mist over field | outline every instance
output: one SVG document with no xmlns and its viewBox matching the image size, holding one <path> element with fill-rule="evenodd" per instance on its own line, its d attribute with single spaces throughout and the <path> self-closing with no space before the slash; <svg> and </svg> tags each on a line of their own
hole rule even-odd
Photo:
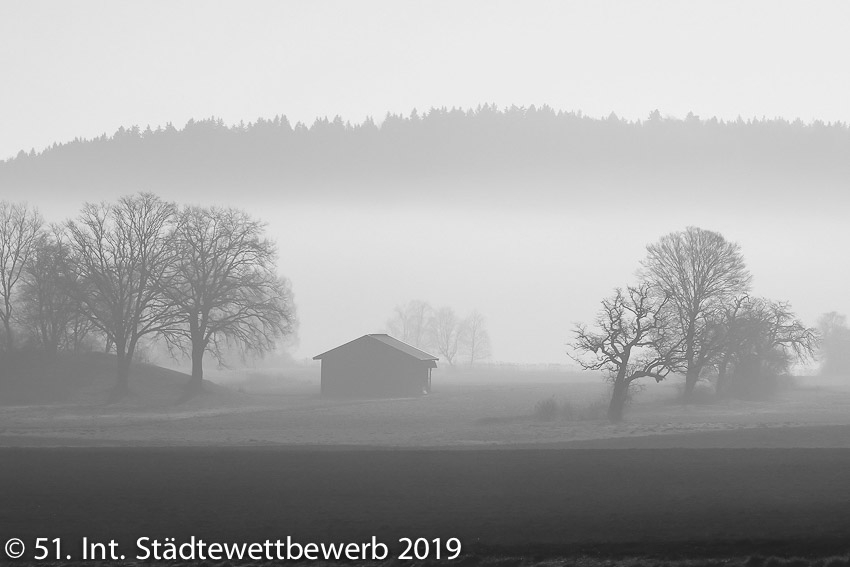
<svg viewBox="0 0 850 567">
<path fill-rule="evenodd" d="M 615 567 L 840 567 L 850 565 L 850 334 L 846 243 L 850 241 L 849 4 L 839 1 L 534 1 L 188 1 L 7 0 L 0 5 L 0 554 L 1 564 L 315 564 L 389 565 L 423 564 Z"/>
<path fill-rule="evenodd" d="M 586 118 L 574 112 L 485 106 L 469 110 L 439 110 L 353 125 L 335 121 L 292 126 L 281 117 L 231 127 L 214 120 L 194 121 L 182 128 L 142 130 L 135 126 L 96 140 L 71 142 L 0 164 L 0 178 L 5 186 L 18 188 L 54 222 L 72 214 L 83 201 L 100 201 L 120 191 L 152 190 L 177 201 L 242 206 L 268 223 L 268 233 L 279 245 L 281 273 L 292 280 L 302 321 L 293 356 L 304 359 L 358 334 L 381 331 L 395 306 L 419 299 L 465 312 L 476 309 L 487 315 L 496 361 L 567 363 L 565 345 L 570 324 L 593 317 L 599 298 L 613 288 L 629 284 L 650 241 L 690 225 L 715 230 L 740 245 L 754 275 L 754 292 L 790 301 L 802 318 L 814 326 L 821 313 L 849 311 L 842 284 L 850 275 L 847 263 L 836 261 L 833 244 L 847 240 L 845 180 L 850 133 L 846 125 L 762 120 L 674 119 L 655 114 L 642 121 Z M 58 185 L 64 189 L 57 197 L 47 197 Z"/>
</svg>

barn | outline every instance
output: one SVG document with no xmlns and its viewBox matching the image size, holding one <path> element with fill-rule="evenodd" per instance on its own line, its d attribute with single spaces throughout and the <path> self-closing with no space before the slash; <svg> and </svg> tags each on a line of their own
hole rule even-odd
<svg viewBox="0 0 850 567">
<path fill-rule="evenodd" d="M 312 358 L 321 361 L 321 392 L 324 397 L 384 397 L 417 396 L 429 393 L 431 389 L 431 370 L 436 367 L 437 357 L 405 343 L 386 334 L 368 334 Z"/>
</svg>

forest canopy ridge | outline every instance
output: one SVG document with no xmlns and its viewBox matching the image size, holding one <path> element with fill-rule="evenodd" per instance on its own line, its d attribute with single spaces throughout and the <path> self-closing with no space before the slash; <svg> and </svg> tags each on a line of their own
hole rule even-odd
<svg viewBox="0 0 850 567">
<path fill-rule="evenodd" d="M 688 115 L 683 118 L 664 117 L 657 109 L 641 120 L 626 120 L 612 113 L 604 119 L 542 106 L 500 108 L 492 104 L 471 109 L 433 108 L 423 113 L 387 114 L 380 124 L 371 118 L 355 124 L 338 117 L 317 119 L 310 125 L 290 122 L 284 115 L 229 126 L 220 118 L 189 120 L 181 130 L 170 124 L 155 128 L 134 126 L 89 140 L 80 138 L 0 162 L 0 185 L 34 198 L 61 190 L 69 197 L 110 195 L 119 186 L 126 193 L 151 190 L 177 192 L 185 198 L 228 199 L 238 187 L 241 200 L 263 200 L 272 195 L 294 201 L 352 203 L 368 198 L 397 203 L 419 200 L 423 205 L 473 203 L 532 205 L 543 202 L 576 208 L 597 207 L 594 197 L 601 189 L 623 206 L 680 201 L 683 189 L 712 192 L 711 207 L 744 197 L 750 207 L 799 210 L 799 195 L 805 192 L 809 208 L 839 208 L 845 198 L 845 181 L 850 172 L 850 128 L 847 123 L 758 118 L 725 120 Z M 765 187 L 771 187 L 771 198 L 765 200 Z"/>
<path fill-rule="evenodd" d="M 733 130 L 768 128 L 777 131 L 793 132 L 829 130 L 841 134 L 850 141 L 850 129 L 847 122 L 818 120 L 804 121 L 799 118 L 792 120 L 781 117 L 738 117 L 732 121 L 715 117 L 703 118 L 690 112 L 683 118 L 663 114 L 658 110 L 652 111 L 647 118 L 630 120 L 619 116 L 613 111 L 606 117 L 595 117 L 584 114 L 581 110 L 569 111 L 555 109 L 548 105 L 513 106 L 500 108 L 494 104 L 484 104 L 474 108 L 444 107 L 432 107 L 422 112 L 414 108 L 408 115 L 388 112 L 380 122 L 369 116 L 359 122 L 342 119 L 341 115 L 316 117 L 311 125 L 297 120 L 293 125 L 284 113 L 269 119 L 261 117 L 254 121 L 227 124 L 224 120 L 215 116 L 199 119 L 189 119 L 182 128 L 177 128 L 171 121 L 153 128 L 148 124 L 143 128 L 139 125 L 121 126 L 111 136 L 105 133 L 93 138 L 78 137 L 68 142 L 56 142 L 43 149 L 20 150 L 16 156 L 0 160 L 1 163 L 45 155 L 62 148 L 79 144 L 118 143 L 129 138 L 148 139 L 178 134 L 192 136 L 200 133 L 230 135 L 300 134 L 300 136 L 381 132 L 389 134 L 401 127 L 414 131 L 418 128 L 425 130 L 430 126 L 462 130 L 489 123 L 501 123 L 519 128 L 540 126 L 548 122 L 550 126 L 564 128 L 580 126 L 603 128 L 617 125 L 637 130 L 663 124 L 672 129 L 695 132 L 721 128 Z"/>
</svg>

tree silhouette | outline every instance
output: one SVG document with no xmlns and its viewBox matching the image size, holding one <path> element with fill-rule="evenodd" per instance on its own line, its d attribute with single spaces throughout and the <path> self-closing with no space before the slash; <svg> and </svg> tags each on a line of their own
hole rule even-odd
<svg viewBox="0 0 850 567">
<path fill-rule="evenodd" d="M 176 308 L 177 318 L 164 332 L 172 344 L 184 349 L 192 356 L 192 375 L 188 387 L 189 395 L 201 391 L 203 382 L 203 356 L 206 351 L 220 358 L 224 344 L 233 343 L 246 350 L 260 353 L 274 348 L 275 340 L 294 333 L 296 321 L 292 293 L 287 282 L 276 274 L 276 252 L 274 244 L 263 236 L 264 225 L 242 211 L 231 208 L 188 206 L 179 211 L 176 225 L 169 238 L 175 260 L 173 270 L 165 280 L 164 289 L 169 302 Z"/>
<path fill-rule="evenodd" d="M 176 206 L 148 192 L 122 198 L 115 203 L 85 204 L 77 219 L 67 224 L 74 261 L 69 263 L 71 292 L 95 327 L 100 330 L 115 347 L 117 357 L 116 380 L 113 397 L 118 398 L 127 393 L 130 364 L 140 337 L 161 332 L 174 324 L 176 313 L 174 305 L 164 291 L 163 281 L 173 272 L 175 258 L 167 237 L 176 213 Z"/>
<path fill-rule="evenodd" d="M 828 376 L 845 375 L 850 374 L 850 327 L 848 327 L 846 315 L 835 312 L 830 312 L 822 315 L 817 323 L 822 339 L 820 346 L 820 356 L 822 360 L 821 373 Z"/>
<path fill-rule="evenodd" d="M 431 334 L 429 330 L 429 326 L 433 313 L 433 309 L 427 302 L 419 300 L 412 300 L 406 304 L 396 306 L 392 316 L 386 323 L 387 332 L 394 337 L 415 347 L 425 349 L 430 347 Z"/>
<path fill-rule="evenodd" d="M 451 307 L 441 307 L 434 312 L 429 323 L 429 330 L 431 337 L 430 343 L 444 359 L 448 362 L 450 366 L 453 366 L 462 341 L 462 323 Z"/>
<path fill-rule="evenodd" d="M 722 395 L 732 388 L 745 395 L 754 396 L 764 395 L 771 385 L 767 382 L 779 375 L 788 373 L 794 363 L 813 359 L 820 339 L 817 329 L 807 327 L 797 319 L 788 302 L 743 296 L 734 301 L 729 313 L 733 314 L 725 330 L 724 346 L 717 378 L 716 393 Z"/>
<path fill-rule="evenodd" d="M 93 327 L 81 308 L 81 304 L 72 297 L 72 288 L 70 264 L 72 260 L 70 248 L 60 227 L 53 227 L 53 230 L 39 234 L 34 245 L 32 255 L 26 265 L 22 288 L 21 300 L 24 313 L 23 318 L 36 340 L 48 353 L 53 354 L 62 348 L 77 352 Z"/>
<path fill-rule="evenodd" d="M 727 241 L 719 233 L 695 227 L 689 227 L 683 231 L 668 234 L 655 243 L 647 246 L 647 256 L 643 263 L 648 280 L 668 299 L 669 319 L 673 322 L 682 340 L 682 369 L 685 373 L 685 400 L 690 397 L 703 370 L 711 366 L 723 350 L 723 310 L 735 297 L 743 294 L 748 290 L 751 278 L 737 244 Z"/>
<path fill-rule="evenodd" d="M 605 371 L 612 386 L 612 391 L 608 411 L 608 419 L 614 423 L 622 420 L 624 407 L 629 397 L 629 390 L 636 381 L 649 376 L 660 383 L 679 363 L 677 357 L 681 339 L 676 340 L 671 333 L 665 308 L 669 300 L 666 296 L 660 296 L 651 284 L 644 282 L 637 286 L 616 290 L 613 296 L 602 300 L 602 307 L 593 328 L 578 323 L 573 332 L 574 338 L 571 345 L 576 354 L 569 354 L 584 370 Z"/>
<path fill-rule="evenodd" d="M 460 339 L 461 343 L 461 351 L 468 359 L 471 366 L 477 362 L 488 358 L 491 355 L 489 334 L 485 326 L 485 318 L 480 312 L 474 310 L 461 323 Z"/>
<path fill-rule="evenodd" d="M 0 316 L 5 332 L 5 345 L 7 350 L 12 350 L 15 344 L 13 326 L 14 292 L 35 247 L 43 221 L 37 209 L 29 206 L 25 203 L 10 203 L 6 201 L 0 201 L 0 301 Z"/>
</svg>

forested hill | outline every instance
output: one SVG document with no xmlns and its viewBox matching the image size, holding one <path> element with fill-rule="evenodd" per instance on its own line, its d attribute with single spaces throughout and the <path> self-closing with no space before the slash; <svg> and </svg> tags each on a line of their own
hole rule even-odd
<svg viewBox="0 0 850 567">
<path fill-rule="evenodd" d="M 701 202 L 714 203 L 728 199 L 781 207 L 831 207 L 847 204 L 846 190 L 850 176 L 850 129 L 846 124 L 760 119 L 726 121 L 689 116 L 684 119 L 664 118 L 656 111 L 645 120 L 599 119 L 543 107 L 499 109 L 491 105 L 472 110 L 436 109 L 407 116 L 389 115 L 378 125 L 371 119 L 356 125 L 339 119 L 317 119 L 312 125 L 292 124 L 284 117 L 230 126 L 217 119 L 191 120 L 180 130 L 170 124 L 154 129 L 134 126 L 90 140 L 77 139 L 0 162 L 0 186 L 5 194 L 19 193 L 30 200 L 59 191 L 85 198 L 139 190 L 179 193 L 183 198 L 226 196 L 238 191 L 241 199 L 261 199 L 270 195 L 295 201 L 346 201 L 372 198 L 433 200 L 445 206 L 453 200 L 480 199 L 593 205 L 599 202 L 601 189 L 609 203 L 630 203 L 656 198 L 677 199 L 702 195 Z"/>
</svg>

